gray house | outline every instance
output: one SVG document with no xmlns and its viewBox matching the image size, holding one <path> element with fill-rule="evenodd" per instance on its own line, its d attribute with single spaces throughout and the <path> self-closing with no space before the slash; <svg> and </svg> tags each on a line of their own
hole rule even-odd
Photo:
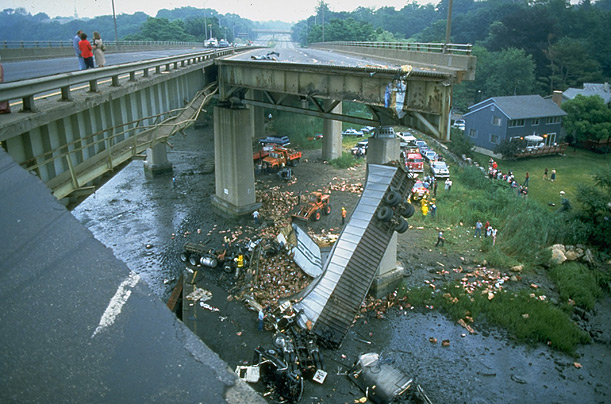
<svg viewBox="0 0 611 404">
<path fill-rule="evenodd" d="M 533 135 L 541 137 L 546 146 L 550 146 L 559 141 L 562 122 L 562 117 L 567 114 L 556 104 L 552 100 L 547 100 L 538 95 L 526 95 L 522 96 L 515 96 L 493 97 L 469 107 L 469 112 L 464 115 L 465 123 L 465 134 L 475 146 L 492 151 L 505 139 L 522 138 Z"/>
<path fill-rule="evenodd" d="M 603 84 L 595 83 L 583 83 L 583 89 L 574 88 L 570 88 L 563 92 L 562 97 L 562 102 L 574 99 L 577 95 L 590 96 L 598 96 L 602 98 L 604 103 L 611 106 L 611 87 L 607 81 Z"/>
</svg>

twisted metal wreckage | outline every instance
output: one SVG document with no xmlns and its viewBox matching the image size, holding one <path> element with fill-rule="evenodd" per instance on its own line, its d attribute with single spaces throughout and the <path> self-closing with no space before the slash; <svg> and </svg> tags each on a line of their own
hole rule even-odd
<svg viewBox="0 0 611 404">
<path fill-rule="evenodd" d="M 403 234 L 409 226 L 406 220 L 414 214 L 414 207 L 407 201 L 414 181 L 411 175 L 398 165 L 391 163 L 385 165 L 370 164 L 365 187 L 352 215 L 328 255 L 324 254 L 315 242 L 297 225 L 293 224 L 296 240 L 292 252 L 295 262 L 308 274 L 314 278 L 310 285 L 296 295 L 284 301 L 267 319 L 275 332 L 272 349 L 256 348 L 252 366 L 237 366 L 236 375 L 249 382 L 262 381 L 279 400 L 299 401 L 303 393 L 303 380 L 307 378 L 322 384 L 326 377 L 322 355 L 317 344 L 333 349 L 340 347 L 372 284 L 381 261 L 395 231 Z M 410 389 L 413 381 L 396 368 L 379 360 L 378 353 L 362 354 L 347 374 L 352 381 L 363 390 L 368 398 L 377 403 L 389 403 Z M 430 402 L 418 385 L 412 395 L 422 402 Z"/>
</svg>

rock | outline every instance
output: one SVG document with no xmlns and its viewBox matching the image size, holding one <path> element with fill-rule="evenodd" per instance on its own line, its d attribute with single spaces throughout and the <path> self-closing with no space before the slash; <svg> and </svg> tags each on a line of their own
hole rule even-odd
<svg viewBox="0 0 611 404">
<path fill-rule="evenodd" d="M 583 258 L 583 260 L 586 262 L 591 265 L 594 265 L 595 262 L 594 257 L 590 249 L 586 249 Z"/>
<path fill-rule="evenodd" d="M 515 275 L 511 275 L 510 280 L 510 281 L 515 282 L 519 281 L 518 280 L 517 276 Z"/>
<path fill-rule="evenodd" d="M 568 250 L 567 252 L 566 250 L 565 256 L 568 261 L 573 261 L 577 260 L 578 257 L 576 252 L 573 250 Z"/>
<path fill-rule="evenodd" d="M 525 384 L 527 383 L 526 380 L 514 374 L 511 375 L 511 380 L 512 380 L 517 383 L 521 384 Z"/>
<path fill-rule="evenodd" d="M 511 271 L 521 273 L 523 271 L 524 267 L 524 266 L 520 264 L 520 265 L 515 266 L 511 267 Z"/>
<path fill-rule="evenodd" d="M 559 265 L 566 261 L 567 259 L 563 250 L 564 249 L 552 249 L 552 256 L 549 263 Z"/>
<path fill-rule="evenodd" d="M 555 244 L 550 247 L 553 250 L 561 250 L 564 254 L 566 251 L 566 249 L 564 245 L 560 244 Z"/>
</svg>

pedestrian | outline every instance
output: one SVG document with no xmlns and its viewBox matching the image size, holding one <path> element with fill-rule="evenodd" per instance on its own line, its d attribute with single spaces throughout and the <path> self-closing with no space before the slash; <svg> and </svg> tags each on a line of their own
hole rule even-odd
<svg viewBox="0 0 611 404">
<path fill-rule="evenodd" d="M 486 229 L 486 237 L 490 237 L 492 236 L 492 232 L 493 228 L 489 225 Z"/>
<path fill-rule="evenodd" d="M 87 39 L 87 34 L 81 32 L 81 40 L 78 45 L 81 52 L 81 56 L 84 60 L 85 64 L 85 69 L 94 68 L 93 54 L 92 49 L 91 43 Z"/>
<path fill-rule="evenodd" d="M 79 66 L 79 70 L 85 70 L 86 68 L 85 62 L 80 50 L 79 43 L 81 39 L 82 30 L 78 30 L 76 35 L 73 39 L 73 45 L 78 60 Z"/>
<path fill-rule="evenodd" d="M 173 175 L 172 181 L 173 185 L 173 188 L 176 188 L 176 179 Z"/>
<path fill-rule="evenodd" d="M 434 218 L 435 218 L 436 210 L 436 206 L 435 202 L 432 202 L 430 212 L 431 210 L 431 217 Z"/>
<path fill-rule="evenodd" d="M 9 101 L 7 100 L 5 101 L 0 101 L 0 114 L 8 114 L 11 112 L 10 107 Z M 2 64 L 0 63 L 0 83 L 4 82 L 4 72 Z M 1 55 L 0 57 L 0 61 L 1 61 Z"/>
<path fill-rule="evenodd" d="M 492 243 L 493 247 L 495 244 L 497 232 L 497 229 L 492 229 L 491 233 L 493 242 Z"/>
<path fill-rule="evenodd" d="M 346 216 L 346 211 L 345 207 L 342 207 L 341 211 L 342 225 L 344 225 Z"/>
<path fill-rule="evenodd" d="M 452 186 L 452 182 L 450 178 L 448 178 L 445 182 L 445 190 L 450 191 Z"/>
<path fill-rule="evenodd" d="M 104 54 L 105 50 L 105 45 L 104 45 L 100 35 L 98 32 L 93 32 L 93 40 L 92 45 L 95 62 L 98 67 L 104 67 L 105 63 L 106 63 Z"/>
<path fill-rule="evenodd" d="M 263 331 L 264 325 L 264 317 L 265 317 L 264 313 L 262 309 L 259 309 L 258 316 L 258 331 Z"/>
<path fill-rule="evenodd" d="M 442 246 L 444 246 L 445 238 L 443 236 L 443 231 L 439 231 L 437 241 L 436 245 L 435 243 L 435 247 L 436 247 L 441 243 Z"/>
<path fill-rule="evenodd" d="M 529 174 L 527 171 L 525 175 L 525 180 L 523 184 L 525 187 L 528 186 L 529 180 Z"/>
<path fill-rule="evenodd" d="M 436 180 L 433 184 L 433 196 L 436 197 L 437 195 L 437 191 L 438 183 Z"/>
<path fill-rule="evenodd" d="M 543 178 L 543 180 L 547 180 L 548 178 L 548 168 L 545 168 Z"/>
<path fill-rule="evenodd" d="M 475 227 L 475 233 L 474 238 L 479 236 L 481 239 L 481 232 L 483 225 L 481 221 L 479 220 L 477 220 Z"/>
<path fill-rule="evenodd" d="M 555 181 L 556 177 L 556 170 L 554 169 L 552 169 L 551 174 L 550 180 L 553 182 Z"/>
<path fill-rule="evenodd" d="M 258 225 L 259 221 L 259 214 L 258 210 L 255 210 L 252 215 L 253 215 L 253 217 L 255 225 Z"/>
</svg>

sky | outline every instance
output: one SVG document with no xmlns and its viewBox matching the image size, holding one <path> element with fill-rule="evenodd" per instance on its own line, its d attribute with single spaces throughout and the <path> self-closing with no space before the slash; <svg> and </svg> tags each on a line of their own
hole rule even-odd
<svg viewBox="0 0 611 404">
<path fill-rule="evenodd" d="M 280 20 L 286 22 L 296 22 L 314 14 L 319 0 L 155 0 L 114 0 L 116 14 L 131 14 L 140 11 L 154 17 L 158 10 L 185 7 L 205 8 L 216 9 L 220 14 L 234 13 L 251 20 L 258 21 Z M 2 0 L 0 9 L 24 7 L 31 14 L 45 13 L 51 17 L 70 17 L 77 13 L 79 18 L 106 15 L 112 15 L 112 6 L 113 0 L 81 0 L 77 1 L 63 0 L 59 1 L 39 0 Z M 352 11 L 360 6 L 378 8 L 385 6 L 391 6 L 399 9 L 415 0 L 326 0 L 331 11 Z M 432 3 L 437 4 L 439 0 L 416 0 L 420 4 Z"/>
</svg>

